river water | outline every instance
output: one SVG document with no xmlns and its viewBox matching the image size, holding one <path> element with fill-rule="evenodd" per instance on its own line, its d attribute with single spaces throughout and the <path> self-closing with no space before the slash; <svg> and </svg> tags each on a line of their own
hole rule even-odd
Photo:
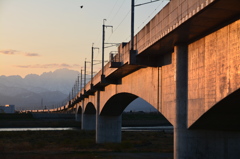
<svg viewBox="0 0 240 159">
<path fill-rule="evenodd" d="M 56 127 L 58 128 L 50 127 L 40 127 L 38 128 L 0 128 L 0 131 L 56 131 L 71 130 L 77 130 L 77 128 L 65 127 Z"/>
<path fill-rule="evenodd" d="M 81 129 L 70 127 L 39 127 L 35 128 L 0 128 L 0 131 L 59 131 L 74 130 L 72 131 L 76 130 L 80 130 Z M 122 127 L 122 131 L 165 131 L 170 132 L 174 129 L 173 128 L 172 126 L 153 126 L 149 127 Z"/>
<path fill-rule="evenodd" d="M 122 127 L 122 131 L 171 131 L 173 130 L 173 126 L 153 126 L 149 127 L 145 126 L 147 127 Z"/>
</svg>

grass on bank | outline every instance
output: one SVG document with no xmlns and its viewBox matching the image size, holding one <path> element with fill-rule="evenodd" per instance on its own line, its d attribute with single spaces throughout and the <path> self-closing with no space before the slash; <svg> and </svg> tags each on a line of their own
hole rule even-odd
<svg viewBox="0 0 240 159">
<path fill-rule="evenodd" d="M 84 153 L 89 152 L 173 152 L 173 139 L 172 134 L 166 134 L 163 132 L 122 132 L 122 143 L 95 144 L 95 131 L 80 131 L 37 131 L 15 132 L 0 132 L 0 154 L 8 153 L 39 152 L 62 152 L 68 153 L 71 152 L 80 152 Z"/>
<path fill-rule="evenodd" d="M 73 120 L 60 120 L 56 119 L 54 120 L 50 119 L 44 120 L 46 119 L 34 119 L 33 115 L 30 113 L 22 113 L 20 114 L 17 113 L 13 114 L 0 114 L 0 128 L 3 127 L 32 127 L 80 127 L 81 123 L 81 122 Z M 137 112 L 134 112 L 130 113 L 123 113 L 122 116 L 122 126 L 152 126 L 167 125 L 171 125 L 164 116 L 159 113 L 153 112 L 149 113 Z"/>
<path fill-rule="evenodd" d="M 143 159 L 143 158 L 152 159 L 159 158 L 159 153 L 168 152 L 170 153 L 170 157 L 162 158 L 163 159 L 171 159 L 173 150 L 173 135 L 162 132 L 122 132 L 122 142 L 118 143 L 96 144 L 95 139 L 95 131 L 86 131 L 81 130 L 77 131 L 36 131 L 14 132 L 0 132 L 0 159 L 20 159 L 24 158 L 39 159 L 70 159 L 74 158 L 95 159 L 95 158 L 102 159 L 116 159 L 120 158 Z M 57 122 L 36 120 L 29 114 L 19 114 L 10 115 L 6 114 L 4 115 L 0 115 L 0 127 L 37 127 L 46 126 L 57 127 L 61 126 L 76 127 L 80 127 L 80 122 L 70 121 L 61 121 Z M 134 124 L 143 122 L 144 114 L 143 115 L 129 116 L 123 120 L 127 122 L 136 118 L 133 123 Z"/>
</svg>

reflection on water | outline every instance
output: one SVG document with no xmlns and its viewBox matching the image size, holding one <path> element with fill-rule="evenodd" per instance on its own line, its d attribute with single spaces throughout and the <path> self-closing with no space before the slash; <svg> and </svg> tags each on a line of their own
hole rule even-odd
<svg viewBox="0 0 240 159">
<path fill-rule="evenodd" d="M 171 131 L 173 130 L 173 126 L 153 126 L 149 127 L 145 126 L 147 127 L 122 127 L 122 131 Z"/>
<path fill-rule="evenodd" d="M 60 127 L 56 128 L 52 127 L 47 127 L 45 128 L 0 128 L 0 131 L 55 131 L 70 130 L 77 130 L 77 128 L 65 127 Z"/>
<path fill-rule="evenodd" d="M 44 127 L 46 128 L 42 127 L 37 127 L 39 128 L 0 128 L 0 131 L 57 131 L 74 130 L 79 130 L 81 129 L 70 127 Z M 122 127 L 122 131 L 171 131 L 173 130 L 173 126 L 156 126 L 152 127 Z"/>
</svg>

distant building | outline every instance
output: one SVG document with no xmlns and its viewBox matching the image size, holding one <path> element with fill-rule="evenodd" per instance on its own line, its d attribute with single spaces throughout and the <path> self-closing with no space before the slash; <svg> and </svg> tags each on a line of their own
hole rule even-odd
<svg viewBox="0 0 240 159">
<path fill-rule="evenodd" d="M 15 113 L 15 105 L 6 105 L 4 106 L 0 106 L 0 113 Z"/>
</svg>

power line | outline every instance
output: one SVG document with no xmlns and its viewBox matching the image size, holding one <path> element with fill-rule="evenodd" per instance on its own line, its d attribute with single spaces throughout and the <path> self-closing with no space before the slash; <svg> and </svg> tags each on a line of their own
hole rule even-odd
<svg viewBox="0 0 240 159">
<path fill-rule="evenodd" d="M 114 30 L 113 32 L 115 32 L 124 21 L 126 19 L 129 14 L 131 10 L 129 8 L 129 11 L 127 13 L 117 26 Z M 115 15 L 114 17 L 115 19 L 115 17 L 119 11 L 125 1 L 123 1 L 123 2 L 119 9 Z M 108 40 L 107 41 L 111 38 L 112 34 L 108 37 Z M 138 0 L 135 1 L 138 2 Z"/>
<path fill-rule="evenodd" d="M 108 15 L 107 20 L 109 17 L 113 11 L 118 1 L 119 0 L 116 0 L 116 1 L 113 7 L 112 8 L 112 9 Z"/>
<path fill-rule="evenodd" d="M 109 12 L 108 16 L 107 20 L 108 19 L 113 11 L 117 4 L 118 0 L 116 0 L 116 1 L 113 7 L 112 6 L 112 10 Z M 96 43 L 98 46 L 101 40 L 100 35 L 101 37 L 101 32 L 99 32 L 99 33 L 96 40 L 94 41 L 98 41 Z M 112 19 L 114 19 L 117 14 L 121 8 L 124 3 L 125 0 L 124 0 L 117 12 Z M 99 55 L 99 51 L 96 56 L 97 58 Z M 111 19 L 111 21 L 112 21 L 112 20 Z M 111 35 L 112 35 L 112 34 L 111 33 Z"/>
<path fill-rule="evenodd" d="M 118 25 L 113 31 L 114 33 L 116 31 L 123 22 L 127 17 L 129 15 L 130 11 L 130 9 L 128 12 L 121 21 Z M 112 34 L 111 34 L 108 39 L 109 40 L 111 38 Z"/>
<path fill-rule="evenodd" d="M 123 1 L 122 2 L 122 3 L 117 11 L 113 17 L 111 18 L 110 22 L 110 24 L 119 12 L 123 5 L 126 0 L 125 0 Z"/>
<path fill-rule="evenodd" d="M 138 29 L 145 24 L 146 21 L 149 22 L 148 18 L 149 19 L 150 19 L 154 12 L 162 5 L 164 0 L 162 0 L 160 4 L 156 7 L 150 15 L 136 28 Z"/>
<path fill-rule="evenodd" d="M 150 19 L 154 12 L 163 4 L 164 0 L 162 0 L 160 4 L 156 7 L 150 15 L 137 27 L 137 31 L 135 32 L 139 32 L 141 30 L 139 28 L 143 26 L 146 22 L 147 20 L 147 22 L 151 21 L 147 19 Z M 126 41 L 130 40 L 129 37 L 130 39 L 130 35 L 128 35 L 125 39 Z M 163 6 L 164 7 L 167 3 Z"/>
</svg>

